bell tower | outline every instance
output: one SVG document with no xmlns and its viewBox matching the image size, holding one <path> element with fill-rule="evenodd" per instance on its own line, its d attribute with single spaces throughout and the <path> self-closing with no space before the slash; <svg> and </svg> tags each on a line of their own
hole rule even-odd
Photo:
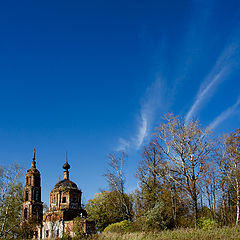
<svg viewBox="0 0 240 240">
<path fill-rule="evenodd" d="M 35 147 L 32 161 L 31 166 L 31 168 L 27 170 L 26 177 L 25 177 L 24 198 L 22 216 L 24 220 L 31 220 L 29 219 L 36 221 L 36 223 L 40 223 L 42 222 L 43 212 L 43 203 L 41 200 L 41 182 L 40 173 L 37 169 L 36 167 L 35 154 Z"/>
</svg>

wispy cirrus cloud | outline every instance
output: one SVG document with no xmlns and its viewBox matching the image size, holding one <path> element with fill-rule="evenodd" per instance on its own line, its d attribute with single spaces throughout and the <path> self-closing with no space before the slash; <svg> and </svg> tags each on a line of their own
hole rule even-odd
<svg viewBox="0 0 240 240">
<path fill-rule="evenodd" d="M 150 124 L 150 120 L 146 114 L 147 113 L 143 111 L 141 114 L 141 118 L 138 131 L 137 135 L 134 139 L 133 137 L 133 141 L 134 145 L 138 148 L 137 149 L 141 146 L 143 142 L 145 137 L 147 136 L 148 130 Z"/>
<path fill-rule="evenodd" d="M 151 130 L 156 114 L 166 110 L 170 103 L 170 101 L 166 101 L 167 99 L 167 87 L 164 80 L 160 77 L 157 77 L 153 83 L 147 90 L 141 102 L 140 112 L 139 113 L 139 117 L 137 121 L 137 130 L 135 135 L 127 140 L 123 138 L 119 138 L 119 144 L 116 150 L 125 150 L 129 148 L 139 149 L 143 143 L 145 139 L 149 134 Z"/>
<path fill-rule="evenodd" d="M 228 75 L 235 71 L 235 66 L 237 58 L 239 58 L 239 43 L 234 41 L 226 47 L 221 55 L 212 69 L 212 70 L 203 81 L 203 82 L 200 87 L 196 96 L 194 102 L 187 113 L 185 117 L 185 121 L 187 122 L 193 118 L 200 109 L 213 95 L 220 83 L 227 79 Z"/>
<path fill-rule="evenodd" d="M 236 110 L 240 104 L 240 96 L 239 96 L 235 104 L 231 106 L 224 111 L 219 115 L 211 122 L 207 128 L 211 130 L 215 129 L 217 126 L 233 114 Z"/>
</svg>

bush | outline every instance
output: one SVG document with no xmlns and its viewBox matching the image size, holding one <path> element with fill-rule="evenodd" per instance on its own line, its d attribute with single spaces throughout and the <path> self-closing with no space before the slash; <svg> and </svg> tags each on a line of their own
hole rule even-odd
<svg viewBox="0 0 240 240">
<path fill-rule="evenodd" d="M 206 230 L 211 230 L 215 228 L 216 226 L 216 225 L 215 221 L 212 220 L 208 218 L 200 218 L 198 221 L 198 225 L 201 229 Z"/>
<path fill-rule="evenodd" d="M 123 221 L 111 224 L 107 226 L 104 230 L 104 232 L 108 232 L 121 233 L 125 233 L 130 232 L 132 227 L 132 223 L 127 220 L 123 220 Z"/>
<path fill-rule="evenodd" d="M 62 237 L 62 240 L 71 240 L 72 239 L 69 234 L 64 233 Z"/>
<path fill-rule="evenodd" d="M 147 211 L 145 215 L 147 228 L 149 230 L 163 230 L 168 228 L 171 224 L 171 220 L 168 216 L 166 209 L 163 202 L 161 201 L 157 201 L 159 202 L 156 202 L 153 208 Z"/>
</svg>

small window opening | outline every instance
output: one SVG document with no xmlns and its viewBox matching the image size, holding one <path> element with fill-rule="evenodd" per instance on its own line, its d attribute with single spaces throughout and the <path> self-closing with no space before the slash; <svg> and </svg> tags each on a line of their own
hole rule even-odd
<svg viewBox="0 0 240 240">
<path fill-rule="evenodd" d="M 26 189 L 25 196 L 25 201 L 28 201 L 29 194 L 28 193 L 28 189 Z"/>
<path fill-rule="evenodd" d="M 36 216 L 39 221 L 40 215 L 40 213 L 39 208 L 36 208 Z"/>
<path fill-rule="evenodd" d="M 66 197 L 63 197 L 63 199 L 62 203 L 66 203 Z"/>
<path fill-rule="evenodd" d="M 39 201 L 39 191 L 37 190 L 35 190 L 35 200 L 38 201 Z"/>
<path fill-rule="evenodd" d="M 27 216 L 27 208 L 25 208 L 24 211 L 24 217 L 26 220 Z"/>
</svg>

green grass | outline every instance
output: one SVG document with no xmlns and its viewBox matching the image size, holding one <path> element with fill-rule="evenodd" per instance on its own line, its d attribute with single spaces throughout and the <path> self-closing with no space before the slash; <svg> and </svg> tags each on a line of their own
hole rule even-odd
<svg viewBox="0 0 240 240">
<path fill-rule="evenodd" d="M 94 236 L 93 236 L 89 239 L 94 240 L 190 240 L 188 239 L 195 240 L 233 240 L 238 239 L 240 240 L 240 229 L 230 228 L 225 227 L 227 228 L 217 228 L 210 230 L 206 231 L 199 229 L 179 229 L 171 231 L 169 230 L 163 231 L 159 233 L 141 232 L 120 234 L 118 233 L 104 233 Z"/>
</svg>

